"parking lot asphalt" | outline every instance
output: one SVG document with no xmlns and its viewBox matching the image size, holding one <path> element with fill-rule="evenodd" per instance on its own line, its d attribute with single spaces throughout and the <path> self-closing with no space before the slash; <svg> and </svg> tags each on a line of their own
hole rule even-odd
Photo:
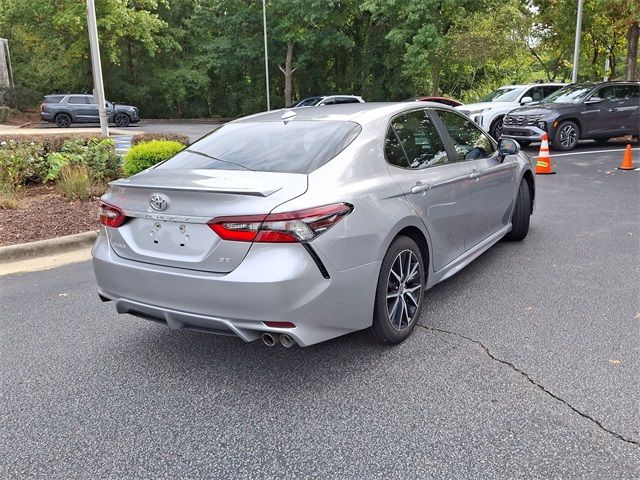
<svg viewBox="0 0 640 480">
<path fill-rule="evenodd" d="M 42 272 L 0 277 L 0 478 L 564 478 L 633 479 L 640 473 L 640 172 L 615 170 L 623 155 L 619 145 L 597 149 L 587 143 L 574 155 L 558 156 L 554 163 L 557 175 L 537 177 L 536 207 L 529 236 L 521 243 L 500 242 L 463 271 L 429 291 L 420 324 L 408 341 L 397 347 L 378 346 L 360 332 L 304 349 L 268 348 L 261 344 L 191 332 L 175 332 L 145 320 L 114 314 L 112 305 L 99 303 L 90 263 L 84 262 Z M 637 166 L 640 149 L 633 152 Z"/>
</svg>

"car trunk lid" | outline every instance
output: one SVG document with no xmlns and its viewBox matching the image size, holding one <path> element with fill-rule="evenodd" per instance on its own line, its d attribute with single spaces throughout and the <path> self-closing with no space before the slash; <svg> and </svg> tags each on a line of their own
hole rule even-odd
<svg viewBox="0 0 640 480">
<path fill-rule="evenodd" d="M 106 228 L 111 246 L 117 255 L 126 259 L 179 268 L 222 273 L 231 272 L 241 263 L 251 246 L 251 242 L 224 241 L 207 225 L 213 218 L 244 215 L 266 215 L 277 206 L 304 193 L 308 187 L 306 174 L 223 170 L 172 170 L 151 169 L 132 177 L 112 182 L 110 191 L 102 200 L 121 209 L 127 217 L 127 221 L 118 228 Z"/>
</svg>

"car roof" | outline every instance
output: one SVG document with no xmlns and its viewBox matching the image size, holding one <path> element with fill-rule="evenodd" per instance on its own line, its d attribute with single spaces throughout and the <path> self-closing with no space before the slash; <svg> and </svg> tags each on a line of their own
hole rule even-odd
<svg viewBox="0 0 640 480">
<path fill-rule="evenodd" d="M 505 85 L 498 87 L 498 91 L 499 89 L 514 88 L 524 88 L 538 85 L 543 86 L 562 86 L 569 85 L 569 84 L 561 82 L 543 82 L 539 83 L 519 84 Z"/>
<path fill-rule="evenodd" d="M 282 109 L 259 113 L 238 119 L 230 123 L 246 123 L 288 121 L 353 121 L 359 123 L 365 123 L 406 111 L 428 108 L 435 108 L 455 111 L 454 109 L 441 103 L 431 102 L 368 102 L 314 107 Z"/>
</svg>

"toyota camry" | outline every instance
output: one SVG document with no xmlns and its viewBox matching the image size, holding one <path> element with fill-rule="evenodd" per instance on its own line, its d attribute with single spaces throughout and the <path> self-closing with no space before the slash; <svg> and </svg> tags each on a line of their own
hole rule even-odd
<svg viewBox="0 0 640 480">
<path fill-rule="evenodd" d="M 235 336 L 249 342 L 261 338 L 267 345 L 306 346 L 365 328 L 381 343 L 399 343 L 409 336 L 417 322 L 429 288 L 452 276 L 501 239 L 520 240 L 526 238 L 536 193 L 531 161 L 514 140 L 504 139 L 498 143 L 457 111 L 437 103 L 365 103 L 265 112 L 230 122 L 164 162 L 131 177 L 112 182 L 100 208 L 101 231 L 92 252 L 100 299 L 113 302 L 117 311 L 160 322 L 173 329 L 188 329 Z"/>
</svg>

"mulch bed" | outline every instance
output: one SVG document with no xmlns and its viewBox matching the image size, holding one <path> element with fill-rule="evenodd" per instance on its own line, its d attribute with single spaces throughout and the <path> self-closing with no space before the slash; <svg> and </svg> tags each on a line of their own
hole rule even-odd
<svg viewBox="0 0 640 480">
<path fill-rule="evenodd" d="M 93 230 L 98 230 L 99 226 L 97 216 L 99 200 L 95 198 L 85 201 L 70 202 L 58 193 L 55 186 L 46 185 L 26 188 L 23 191 L 19 209 L 0 209 L 0 246 L 36 241 Z"/>
</svg>

